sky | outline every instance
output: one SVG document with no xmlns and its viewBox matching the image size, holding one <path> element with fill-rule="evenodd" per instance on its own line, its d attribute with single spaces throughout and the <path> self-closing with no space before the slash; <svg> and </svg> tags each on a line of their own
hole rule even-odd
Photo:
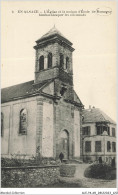
<svg viewBox="0 0 118 195">
<path fill-rule="evenodd" d="M 34 79 L 35 55 L 35 51 L 33 48 L 35 41 L 50 30 L 55 25 L 58 30 L 68 39 L 72 42 L 75 49 L 73 53 L 73 68 L 74 88 L 86 109 L 90 105 L 101 109 L 113 119 L 116 121 L 116 5 L 114 1 L 97 1 L 99 2 L 91 1 L 87 2 L 83 1 L 68 1 L 68 3 L 64 1 L 59 2 L 53 1 L 24 1 L 26 2 L 18 1 L 2 1 L 2 10 L 1 14 L 2 24 L 2 33 L 1 72 L 1 86 L 2 88 L 21 83 L 29 81 Z M 41 13 L 50 11 L 73 12 L 79 12 L 82 10 L 90 12 L 84 16 L 68 16 L 63 14 L 63 16 L 39 16 L 39 13 L 23 13 L 30 11 L 38 10 Z M 105 14 L 97 14 L 96 9 L 103 10 L 111 10 L 111 14 L 103 15 Z"/>
</svg>

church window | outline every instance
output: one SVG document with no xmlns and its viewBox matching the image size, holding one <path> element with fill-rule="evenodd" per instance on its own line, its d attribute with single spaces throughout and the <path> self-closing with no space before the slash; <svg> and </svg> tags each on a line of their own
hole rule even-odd
<svg viewBox="0 0 118 195">
<path fill-rule="evenodd" d="M 66 65 L 65 69 L 68 69 L 69 61 L 69 57 L 66 57 Z"/>
<path fill-rule="evenodd" d="M 42 56 L 44 55 L 40 56 L 39 63 L 39 70 L 43 70 L 44 68 L 44 56 Z"/>
<path fill-rule="evenodd" d="M 52 66 L 52 53 L 49 53 L 48 56 L 48 68 L 51 68 Z"/>
<path fill-rule="evenodd" d="M 85 144 L 85 152 L 91 152 L 91 141 L 86 141 Z"/>
<path fill-rule="evenodd" d="M 3 136 L 4 124 L 4 116 L 2 112 L 1 113 L 1 136 Z"/>
<path fill-rule="evenodd" d="M 22 109 L 20 112 L 20 126 L 19 133 L 22 134 L 26 134 L 27 132 L 27 110 L 26 109 Z"/>
<path fill-rule="evenodd" d="M 64 58 L 63 54 L 60 54 L 60 68 L 63 68 L 64 64 Z"/>
</svg>

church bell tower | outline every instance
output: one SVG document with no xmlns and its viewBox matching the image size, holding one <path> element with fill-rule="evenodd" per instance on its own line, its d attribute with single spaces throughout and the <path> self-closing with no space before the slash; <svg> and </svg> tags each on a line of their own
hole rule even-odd
<svg viewBox="0 0 118 195">
<path fill-rule="evenodd" d="M 54 26 L 51 30 L 36 41 L 36 46 L 34 46 L 35 51 L 36 49 L 35 69 L 35 77 L 34 84 L 43 83 L 47 82 L 51 80 L 54 80 L 55 86 L 55 96 L 63 96 L 64 92 L 66 94 L 66 98 L 71 97 L 71 100 L 73 100 L 73 76 L 72 57 L 72 53 L 74 50 L 73 46 L 72 48 L 72 43 L 59 32 Z"/>
</svg>

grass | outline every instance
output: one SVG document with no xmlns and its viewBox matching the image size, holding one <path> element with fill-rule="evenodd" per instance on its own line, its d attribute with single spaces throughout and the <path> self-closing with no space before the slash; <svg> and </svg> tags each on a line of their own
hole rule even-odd
<svg viewBox="0 0 118 195">
<path fill-rule="evenodd" d="M 78 181 L 79 182 L 74 183 L 76 182 L 71 182 L 59 181 L 59 183 L 52 184 L 45 186 L 36 186 L 37 189 L 38 187 L 41 188 L 82 188 L 82 183 Z"/>
</svg>

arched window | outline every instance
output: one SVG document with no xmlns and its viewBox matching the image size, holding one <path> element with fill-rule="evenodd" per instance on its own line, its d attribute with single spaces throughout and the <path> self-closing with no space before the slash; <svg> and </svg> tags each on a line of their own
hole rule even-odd
<svg viewBox="0 0 118 195">
<path fill-rule="evenodd" d="M 26 109 L 22 109 L 20 112 L 20 126 L 19 133 L 22 134 L 26 134 L 27 132 L 27 110 Z"/>
<path fill-rule="evenodd" d="M 1 111 L 1 136 L 3 136 L 4 126 L 4 115 Z"/>
<path fill-rule="evenodd" d="M 63 68 L 64 62 L 64 58 L 63 54 L 60 54 L 60 68 Z"/>
<path fill-rule="evenodd" d="M 66 57 L 66 64 L 65 69 L 67 69 L 69 64 L 69 57 Z"/>
<path fill-rule="evenodd" d="M 52 53 L 49 53 L 48 56 L 48 68 L 51 68 L 52 66 Z"/>
<path fill-rule="evenodd" d="M 42 56 L 44 55 L 40 56 L 39 61 L 39 70 L 43 70 L 44 68 L 44 56 Z"/>
</svg>

